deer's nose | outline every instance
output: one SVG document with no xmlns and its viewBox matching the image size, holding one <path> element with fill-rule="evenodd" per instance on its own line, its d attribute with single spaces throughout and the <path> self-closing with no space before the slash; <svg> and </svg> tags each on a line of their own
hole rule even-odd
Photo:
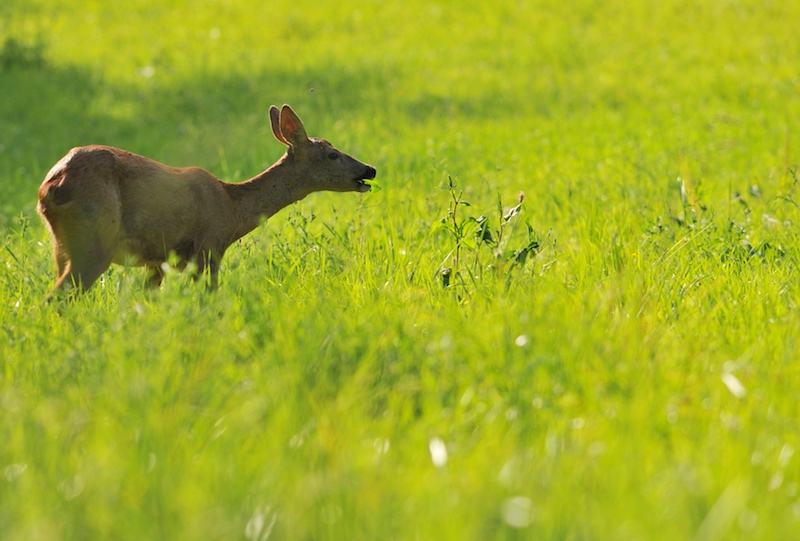
<svg viewBox="0 0 800 541">
<path fill-rule="evenodd" d="M 370 180 L 375 178 L 376 176 L 376 170 L 375 168 L 371 166 L 367 166 L 367 167 L 363 176 L 363 180 L 364 179 Z"/>
</svg>

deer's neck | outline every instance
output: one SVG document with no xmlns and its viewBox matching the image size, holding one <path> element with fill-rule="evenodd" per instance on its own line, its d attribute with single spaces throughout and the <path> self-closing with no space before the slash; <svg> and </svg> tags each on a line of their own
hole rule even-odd
<svg viewBox="0 0 800 541">
<path fill-rule="evenodd" d="M 225 183 L 224 186 L 235 206 L 238 214 L 240 223 L 235 235 L 235 239 L 240 238 L 254 229 L 264 220 L 270 217 L 285 207 L 306 197 L 310 192 L 304 185 L 303 179 L 298 177 L 292 154 L 287 153 L 277 162 L 265 171 L 249 180 L 241 183 Z"/>
</svg>

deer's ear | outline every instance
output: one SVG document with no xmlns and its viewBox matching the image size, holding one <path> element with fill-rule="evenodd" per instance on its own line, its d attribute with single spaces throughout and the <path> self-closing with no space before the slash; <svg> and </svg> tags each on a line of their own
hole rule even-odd
<svg viewBox="0 0 800 541">
<path fill-rule="evenodd" d="M 271 127 L 273 134 L 277 140 L 288 146 L 289 142 L 286 139 L 281 132 L 280 121 L 280 113 L 277 107 L 273 105 L 269 110 L 269 114 Z"/>
<path fill-rule="evenodd" d="M 291 108 L 287 105 L 283 105 L 280 114 L 280 132 L 289 145 L 296 148 L 309 140 L 301 120 Z"/>
</svg>

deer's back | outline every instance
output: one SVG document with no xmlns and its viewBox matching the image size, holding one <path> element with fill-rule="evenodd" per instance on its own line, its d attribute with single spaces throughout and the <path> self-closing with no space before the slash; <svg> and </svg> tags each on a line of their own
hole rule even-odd
<svg viewBox="0 0 800 541">
<path fill-rule="evenodd" d="M 229 238 L 235 217 L 230 200 L 216 177 L 200 168 L 174 168 L 133 153 L 107 146 L 89 146 L 74 148 L 50 170 L 39 190 L 39 210 L 54 227 L 58 221 L 82 219 L 98 221 L 98 226 L 118 228 L 121 249 L 143 261 L 158 257 L 179 245 L 210 243 L 216 245 Z"/>
</svg>

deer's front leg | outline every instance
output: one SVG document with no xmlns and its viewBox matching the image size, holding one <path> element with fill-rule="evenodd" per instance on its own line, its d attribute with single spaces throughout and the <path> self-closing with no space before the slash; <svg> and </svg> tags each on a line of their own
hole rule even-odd
<svg viewBox="0 0 800 541">
<path fill-rule="evenodd" d="M 145 283 L 146 287 L 154 289 L 160 287 L 164 277 L 164 272 L 161 266 L 157 264 L 155 265 L 148 264 L 146 267 L 146 271 L 147 275 Z"/>
</svg>

